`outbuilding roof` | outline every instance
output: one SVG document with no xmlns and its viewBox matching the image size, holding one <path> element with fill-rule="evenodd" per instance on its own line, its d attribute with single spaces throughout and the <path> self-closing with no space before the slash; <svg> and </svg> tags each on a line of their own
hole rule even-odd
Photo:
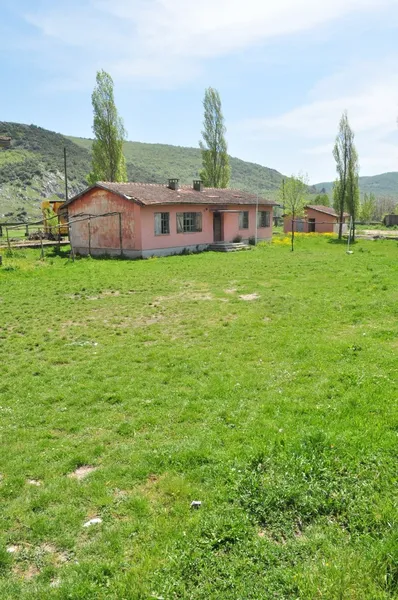
<svg viewBox="0 0 398 600">
<path fill-rule="evenodd" d="M 244 191 L 229 189 L 203 188 L 203 191 L 199 191 L 189 186 L 183 186 L 176 190 L 172 189 L 166 185 L 130 182 L 126 183 L 99 182 L 94 185 L 84 190 L 64 203 L 63 207 L 67 206 L 93 189 L 99 188 L 113 192 L 127 200 L 134 201 L 143 206 L 176 204 L 231 205 L 254 205 L 258 202 L 262 205 L 277 206 L 276 202 L 262 198 L 257 199 L 257 195 Z"/>
<path fill-rule="evenodd" d="M 334 208 L 321 205 L 306 205 L 305 208 L 315 210 L 315 211 L 330 215 L 330 216 L 339 217 L 339 215 L 335 210 Z M 344 215 L 345 217 L 349 216 L 349 214 L 345 212 Z"/>
</svg>

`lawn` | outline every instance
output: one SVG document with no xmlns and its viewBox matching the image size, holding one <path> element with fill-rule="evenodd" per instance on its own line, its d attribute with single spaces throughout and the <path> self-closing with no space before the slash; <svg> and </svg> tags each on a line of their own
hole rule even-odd
<svg viewBox="0 0 398 600">
<path fill-rule="evenodd" d="M 398 598 L 397 468 L 398 244 L 394 241 L 359 241 L 352 255 L 330 238 L 299 236 L 293 254 L 283 237 L 248 252 L 229 254 L 212 253 L 138 261 L 80 259 L 73 262 L 49 252 L 43 262 L 35 250 L 4 257 L 0 275 L 0 426 L 0 599 L 125 600 L 158 598 L 192 600 L 328 599 L 377 600 Z M 198 510 L 190 509 L 191 501 L 203 502 Z"/>
</svg>

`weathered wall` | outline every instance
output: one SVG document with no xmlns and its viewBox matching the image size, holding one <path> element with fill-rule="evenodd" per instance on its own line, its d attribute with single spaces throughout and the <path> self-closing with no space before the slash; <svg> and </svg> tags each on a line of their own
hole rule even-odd
<svg viewBox="0 0 398 600">
<path fill-rule="evenodd" d="M 69 219 L 78 218 L 78 214 L 89 215 L 100 215 L 105 213 L 116 212 L 121 213 L 121 222 L 122 246 L 123 250 L 139 250 L 141 233 L 140 228 L 140 214 L 138 206 L 107 190 L 95 189 L 85 194 L 74 202 L 68 207 Z M 110 216 L 90 219 L 91 237 L 91 251 L 93 255 L 104 254 L 117 255 L 121 254 L 120 247 L 120 229 L 119 214 Z M 70 237 L 73 248 L 76 252 L 84 254 L 88 253 L 90 244 L 89 227 L 89 220 L 74 222 L 70 227 Z"/>
<path fill-rule="evenodd" d="M 335 224 L 339 222 L 337 217 L 316 211 L 313 209 L 306 209 L 305 214 L 303 225 L 303 232 L 308 233 L 308 219 L 315 219 L 315 233 L 333 233 Z M 290 233 L 292 229 L 292 220 L 291 216 L 284 216 L 284 233 Z M 297 231 L 297 224 L 295 224 L 295 231 Z"/>
</svg>

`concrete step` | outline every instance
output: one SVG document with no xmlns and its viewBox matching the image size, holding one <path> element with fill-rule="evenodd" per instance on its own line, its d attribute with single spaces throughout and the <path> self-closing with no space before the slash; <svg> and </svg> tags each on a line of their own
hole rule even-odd
<svg viewBox="0 0 398 600">
<path fill-rule="evenodd" d="M 209 245 L 208 249 L 211 251 L 225 252 L 242 251 L 252 249 L 249 245 L 241 242 L 237 243 L 229 242 L 216 242 L 218 243 L 213 243 Z"/>
</svg>

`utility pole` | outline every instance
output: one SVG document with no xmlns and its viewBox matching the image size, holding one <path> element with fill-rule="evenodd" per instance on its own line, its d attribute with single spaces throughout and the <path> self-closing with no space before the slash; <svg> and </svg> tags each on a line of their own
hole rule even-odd
<svg viewBox="0 0 398 600">
<path fill-rule="evenodd" d="M 67 170 L 67 162 L 66 147 L 64 147 L 64 170 L 65 188 L 65 201 L 68 201 L 68 189 Z"/>
</svg>

